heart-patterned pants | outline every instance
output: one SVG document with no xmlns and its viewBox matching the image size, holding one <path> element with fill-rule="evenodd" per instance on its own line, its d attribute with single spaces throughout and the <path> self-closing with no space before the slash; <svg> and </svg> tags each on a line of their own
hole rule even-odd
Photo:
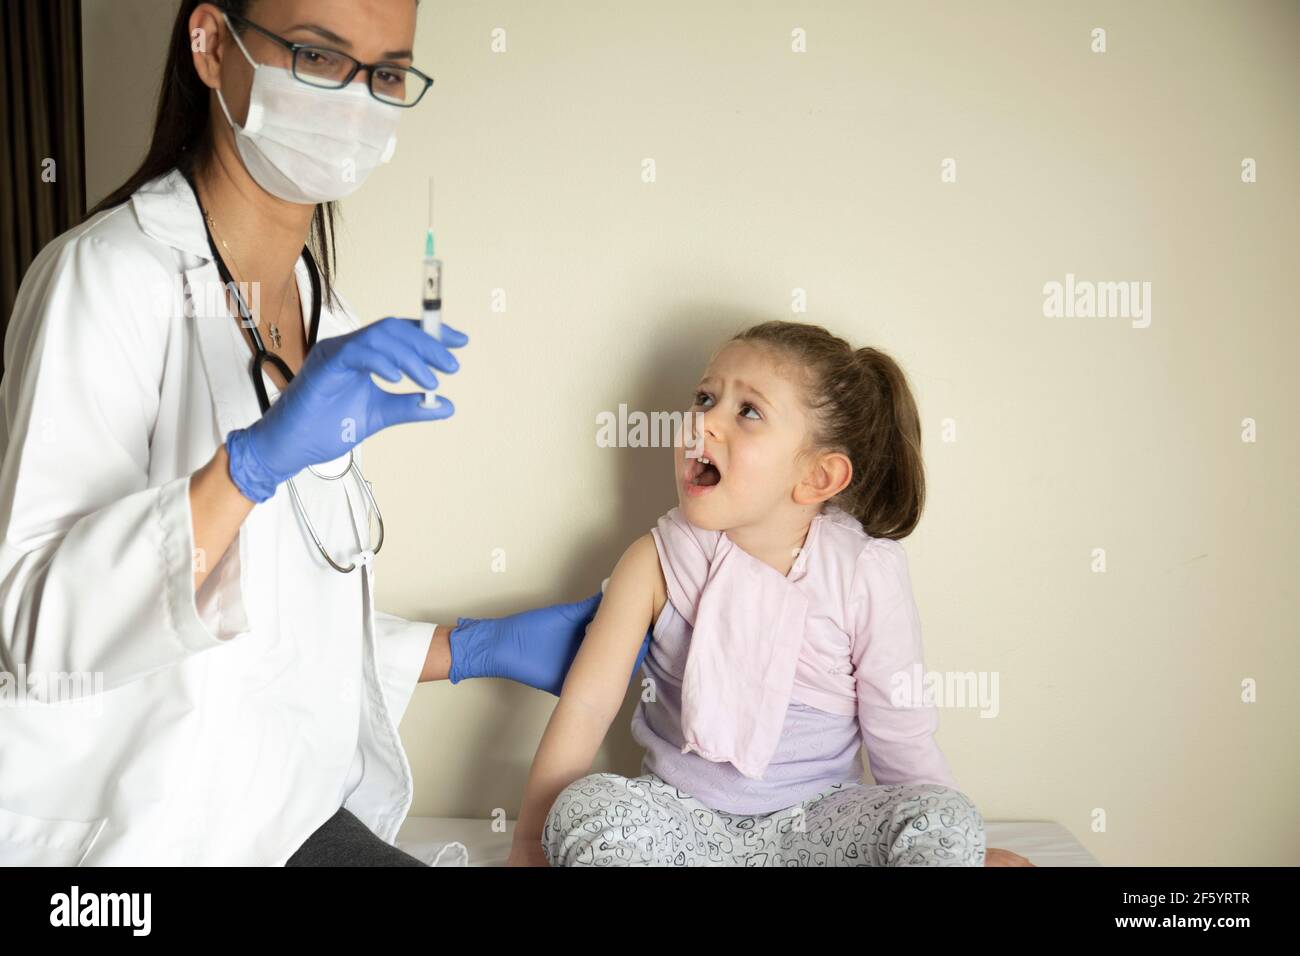
<svg viewBox="0 0 1300 956">
<path fill-rule="evenodd" d="M 732 814 L 712 809 L 652 773 L 630 778 L 611 773 L 594 773 L 573 782 L 557 797 L 543 828 L 542 845 L 549 863 L 555 866 L 983 866 L 986 849 L 985 824 L 975 803 L 962 792 L 936 784 L 869 786 L 852 783 L 836 784 L 791 807 L 760 815 Z"/>
</svg>

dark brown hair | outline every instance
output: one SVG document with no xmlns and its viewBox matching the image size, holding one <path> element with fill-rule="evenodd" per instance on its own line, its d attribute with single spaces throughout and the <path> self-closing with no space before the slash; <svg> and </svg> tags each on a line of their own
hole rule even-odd
<svg viewBox="0 0 1300 956">
<path fill-rule="evenodd" d="M 210 155 L 212 147 L 209 128 L 210 90 L 201 80 L 193 64 L 189 20 L 196 7 L 206 0 L 182 0 L 173 29 L 159 96 L 157 114 L 150 148 L 140 167 L 122 185 L 91 209 L 86 218 L 127 201 L 136 190 L 174 167 L 191 176 Z M 324 301 L 334 302 L 332 283 L 336 257 L 335 234 L 336 203 L 317 204 L 307 243 L 320 269 Z M 253 0 L 207 0 L 229 14 L 244 16 Z"/>
<path fill-rule="evenodd" d="M 795 365 L 795 384 L 801 388 L 814 420 L 811 451 L 836 450 L 850 457 L 853 473 L 849 485 L 831 500 L 860 521 L 865 531 L 875 537 L 902 539 L 914 530 L 924 507 L 925 487 L 920 423 L 915 401 L 902 369 L 887 353 L 868 347 L 854 349 L 847 341 L 816 325 L 771 320 L 744 330 L 731 339 L 768 348 L 781 365 Z"/>
</svg>

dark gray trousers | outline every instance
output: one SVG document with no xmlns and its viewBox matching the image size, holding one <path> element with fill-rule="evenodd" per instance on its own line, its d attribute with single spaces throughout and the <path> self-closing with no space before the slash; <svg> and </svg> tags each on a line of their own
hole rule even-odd
<svg viewBox="0 0 1300 956">
<path fill-rule="evenodd" d="M 315 831 L 286 862 L 285 866 L 427 866 L 427 864 L 382 840 L 351 812 L 342 807 Z"/>
</svg>

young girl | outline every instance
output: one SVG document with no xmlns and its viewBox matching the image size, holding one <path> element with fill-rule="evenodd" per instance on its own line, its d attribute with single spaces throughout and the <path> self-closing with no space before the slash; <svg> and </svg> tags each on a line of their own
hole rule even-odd
<svg viewBox="0 0 1300 956">
<path fill-rule="evenodd" d="M 934 738 L 938 713 L 905 699 L 923 667 L 920 631 L 904 552 L 899 542 L 919 521 L 924 495 L 918 414 L 904 376 L 892 358 L 872 348 L 856 349 L 818 326 L 770 321 L 741 332 L 716 353 L 699 384 L 688 429 L 674 452 L 679 504 L 626 550 L 615 569 L 535 756 L 514 836 L 510 865 L 984 865 L 985 827 L 976 805 L 960 791 Z M 655 626 L 631 733 L 647 749 L 639 778 L 588 772 L 596 752 L 625 697 L 626 681 L 650 622 Z M 863 743 L 876 786 L 861 785 Z"/>
</svg>

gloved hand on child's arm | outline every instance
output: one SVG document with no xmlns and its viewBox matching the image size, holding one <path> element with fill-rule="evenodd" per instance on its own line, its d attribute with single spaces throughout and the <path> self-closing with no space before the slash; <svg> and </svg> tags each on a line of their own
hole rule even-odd
<svg viewBox="0 0 1300 956">
<path fill-rule="evenodd" d="M 511 679 L 558 696 L 603 594 L 598 593 L 582 601 L 539 608 L 500 618 L 480 619 L 461 617 L 450 633 L 451 666 L 448 677 L 453 685 L 466 678 L 495 677 Z M 652 632 L 648 630 L 637 657 L 629 682 L 634 679 L 648 650 Z"/>
</svg>

